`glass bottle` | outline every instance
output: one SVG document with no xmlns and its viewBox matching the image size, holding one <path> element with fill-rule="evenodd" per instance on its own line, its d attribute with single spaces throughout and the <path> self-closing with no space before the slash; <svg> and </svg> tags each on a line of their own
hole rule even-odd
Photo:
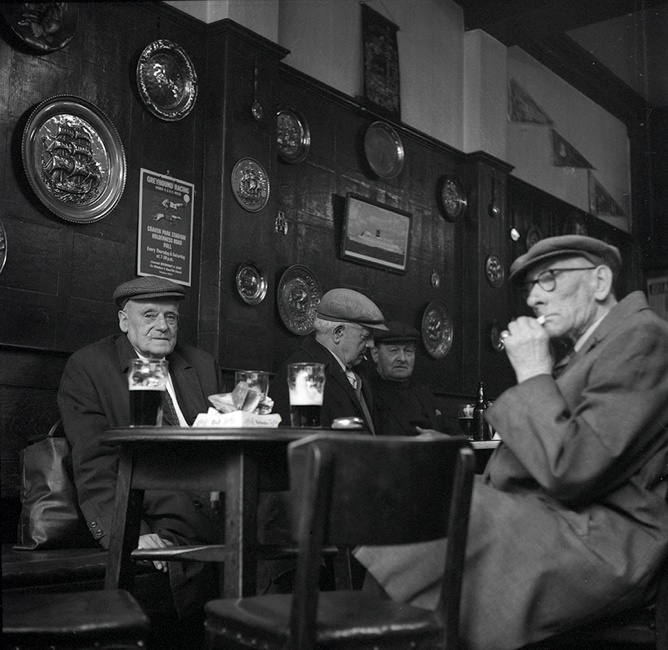
<svg viewBox="0 0 668 650">
<path fill-rule="evenodd" d="M 474 441 L 490 440 L 489 430 L 488 426 L 484 419 L 484 413 L 488 404 L 485 394 L 485 385 L 483 381 L 478 382 L 477 397 L 473 413 L 472 432 Z"/>
</svg>

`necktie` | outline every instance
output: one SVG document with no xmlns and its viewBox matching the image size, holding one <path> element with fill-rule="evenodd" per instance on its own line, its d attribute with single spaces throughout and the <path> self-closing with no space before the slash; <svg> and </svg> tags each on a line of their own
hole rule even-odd
<svg viewBox="0 0 668 650">
<path fill-rule="evenodd" d="M 165 389 L 163 396 L 162 404 L 163 410 L 163 425 L 172 426 L 180 426 L 179 419 L 169 392 Z"/>
<path fill-rule="evenodd" d="M 355 372 L 350 369 L 346 369 L 346 374 L 350 382 L 354 389 L 365 417 L 365 419 L 372 434 L 375 434 L 372 418 L 365 399 L 361 389 L 362 384 L 362 380 Z"/>
</svg>

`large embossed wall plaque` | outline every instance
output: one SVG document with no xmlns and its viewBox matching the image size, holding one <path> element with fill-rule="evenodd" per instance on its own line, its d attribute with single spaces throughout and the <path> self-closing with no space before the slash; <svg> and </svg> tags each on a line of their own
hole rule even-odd
<svg viewBox="0 0 668 650">
<path fill-rule="evenodd" d="M 186 52 L 178 44 L 162 39 L 153 42 L 146 47 L 140 55 L 136 71 L 137 83 L 141 98 L 151 113 L 166 121 L 179 121 L 189 114 L 194 107 L 197 95 L 197 77 L 193 64 Z"/>
<path fill-rule="evenodd" d="M 446 356 L 452 344 L 454 335 L 454 328 L 452 320 L 446 306 L 441 302 L 437 300 L 433 300 L 427 306 L 423 314 L 421 325 L 421 330 L 422 340 L 426 350 L 430 356 L 436 359 L 440 359 Z"/>
<path fill-rule="evenodd" d="M 301 265 L 292 265 L 284 272 L 279 282 L 277 294 L 277 303 L 280 317 L 288 330 L 295 334 L 306 335 L 313 331 L 317 308 L 322 296 L 320 285 L 316 277 L 308 267 Z"/>
<path fill-rule="evenodd" d="M 67 2 L 8 2 L 0 4 L 0 12 L 15 35 L 23 43 L 39 53 L 48 53 L 56 51 L 66 46 L 72 39 L 76 32 L 79 15 L 79 8 L 77 3 Z"/>
<path fill-rule="evenodd" d="M 111 121 L 94 105 L 78 97 L 62 95 L 50 98 L 39 105 L 31 115 L 24 129 L 22 143 L 23 164 L 30 185 L 41 202 L 56 215 L 69 221 L 84 223 L 97 221 L 108 215 L 118 203 L 124 190 L 126 175 L 126 162 L 121 140 Z"/>
<path fill-rule="evenodd" d="M 251 158 L 241 158 L 234 166 L 231 175 L 232 190 L 237 201 L 246 210 L 252 212 L 258 212 L 266 206 L 270 196 L 270 183 L 267 173 L 262 165 L 257 161 Z"/>
</svg>

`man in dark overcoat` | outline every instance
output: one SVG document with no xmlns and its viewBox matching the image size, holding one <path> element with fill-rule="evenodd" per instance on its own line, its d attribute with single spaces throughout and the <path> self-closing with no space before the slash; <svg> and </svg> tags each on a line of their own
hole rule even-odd
<svg viewBox="0 0 668 650">
<path fill-rule="evenodd" d="M 416 329 L 400 321 L 386 322 L 387 331 L 374 331 L 374 346 L 370 351 L 375 367 L 364 376 L 370 385 L 373 398 L 373 419 L 377 435 L 395 435 L 414 436 L 420 433 L 419 428 L 439 429 L 439 419 L 432 392 L 426 385 L 416 381 L 413 377 L 420 334 Z"/>
<path fill-rule="evenodd" d="M 165 279 L 147 276 L 124 282 L 114 291 L 114 300 L 119 308 L 118 316 L 120 332 L 84 347 L 71 355 L 66 364 L 59 388 L 58 401 L 66 436 L 72 448 L 74 478 L 80 507 L 92 535 L 105 549 L 109 547 L 113 513 L 118 462 L 117 446 L 102 444 L 101 437 L 107 429 L 128 426 L 130 422 L 128 375 L 131 360 L 135 358 L 165 358 L 168 362 L 169 376 L 167 385 L 174 411 L 168 424 L 190 426 L 198 414 L 208 410 L 207 396 L 220 392 L 222 379 L 218 362 L 208 353 L 195 347 L 177 344 L 179 302 L 185 297 L 185 288 Z M 218 518 L 208 494 L 148 490 L 145 495 L 138 548 L 158 548 L 181 543 L 215 543 L 219 541 Z M 156 568 L 168 573 L 175 604 L 180 615 L 184 618 L 200 610 L 208 593 L 198 576 L 202 569 L 201 563 L 156 562 Z"/>
</svg>

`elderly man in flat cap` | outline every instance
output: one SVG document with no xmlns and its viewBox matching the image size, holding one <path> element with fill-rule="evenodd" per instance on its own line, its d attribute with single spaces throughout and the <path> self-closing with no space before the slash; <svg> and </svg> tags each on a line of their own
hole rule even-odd
<svg viewBox="0 0 668 650">
<path fill-rule="evenodd" d="M 273 381 L 269 392 L 274 401 L 274 411 L 280 413 L 284 425 L 290 425 L 289 396 L 287 382 L 287 364 L 297 362 L 320 362 L 326 365 L 325 374 L 326 378 L 321 415 L 321 426 L 330 427 L 334 419 L 353 416 L 361 418 L 368 429 L 373 432 L 374 428 L 371 416 L 372 398 L 369 389 L 353 369 L 363 358 L 368 348 L 373 346 L 372 332 L 386 329 L 383 314 L 371 300 L 359 292 L 350 289 L 336 288 L 327 292 L 318 305 L 313 334 L 306 337 L 300 349 L 283 364 Z"/>
<path fill-rule="evenodd" d="M 218 364 L 210 354 L 194 347 L 177 344 L 179 302 L 186 296 L 183 287 L 164 279 L 148 276 L 131 280 L 118 286 L 113 297 L 119 308 L 118 316 L 120 332 L 78 350 L 68 360 L 60 383 L 58 401 L 65 432 L 72 448 L 74 477 L 81 509 L 92 535 L 104 548 L 108 548 L 112 523 L 118 459 L 116 447 L 101 444 L 100 436 L 110 428 L 130 425 L 130 413 L 127 372 L 132 358 L 167 358 L 169 366 L 168 394 L 171 398 L 165 409 L 166 424 L 186 426 L 192 424 L 198 413 L 208 411 L 207 396 L 220 392 L 222 378 Z M 139 543 L 139 548 L 155 548 L 183 542 L 214 542 L 218 540 L 217 517 L 206 494 L 146 491 Z M 156 567 L 166 572 L 169 563 L 169 578 L 179 613 L 185 616 L 199 608 L 192 604 L 202 597 L 195 592 L 202 588 L 187 575 L 201 567 L 193 564 L 185 568 L 179 563 L 156 562 Z"/>
<path fill-rule="evenodd" d="M 385 322 L 387 330 L 376 330 L 373 335 L 374 345 L 370 352 L 376 368 L 363 377 L 369 383 L 373 397 L 373 411 L 372 416 L 376 433 L 380 435 L 398 435 L 413 436 L 421 433 L 417 428 L 439 429 L 438 416 L 431 390 L 426 386 L 415 381 L 412 377 L 414 371 L 417 351 L 417 345 L 420 335 L 416 329 L 400 321 Z"/>
<path fill-rule="evenodd" d="M 474 488 L 461 605 L 461 632 L 467 648 L 504 650 L 523 646 L 647 601 L 655 592 L 654 576 L 668 551 L 668 323 L 653 314 L 642 292 L 633 292 L 618 303 L 612 286 L 622 263 L 618 249 L 594 238 L 572 235 L 543 239 L 512 264 L 510 278 L 520 287 L 534 316 L 521 316 L 509 324 L 504 344 L 518 383 L 503 393 L 487 411 L 486 417 L 503 439 Z M 436 602 L 444 555 L 442 542 L 416 549 L 363 547 L 356 555 L 391 598 L 430 607 Z M 555 337 L 569 341 L 572 353 L 554 366 L 549 341 Z"/>
</svg>

